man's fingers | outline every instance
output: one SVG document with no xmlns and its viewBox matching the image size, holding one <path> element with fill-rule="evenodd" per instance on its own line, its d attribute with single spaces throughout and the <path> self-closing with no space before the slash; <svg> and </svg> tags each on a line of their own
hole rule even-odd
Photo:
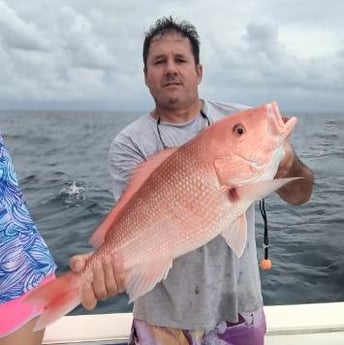
<svg viewBox="0 0 344 345">
<path fill-rule="evenodd" d="M 112 257 L 113 265 L 113 267 L 115 274 L 117 286 L 117 293 L 123 292 L 125 289 L 125 274 L 123 261 L 123 257 L 115 253 Z"/>
<path fill-rule="evenodd" d="M 113 296 L 117 294 L 118 294 L 118 287 L 117 282 L 115 277 L 116 271 L 115 273 L 114 266 L 115 264 L 111 256 L 106 255 L 103 260 L 103 268 L 105 276 L 105 283 L 108 295 L 109 296 Z"/>
<path fill-rule="evenodd" d="M 74 273 L 78 273 L 82 271 L 84 268 L 86 264 L 87 259 L 93 254 L 91 253 L 86 254 L 76 255 L 70 258 L 69 266 Z"/>
<path fill-rule="evenodd" d="M 117 295 L 117 294 L 125 290 L 125 273 L 123 267 L 123 259 L 118 255 L 115 254 L 111 255 L 105 255 L 94 261 L 92 271 L 92 281 L 85 284 L 82 289 L 82 305 L 88 310 L 96 308 L 97 300 L 103 300 L 111 296 Z M 78 255 L 73 257 L 70 262 L 70 266 L 75 273 L 80 272 L 85 266 L 87 259 L 92 253 L 87 255 Z"/>
<path fill-rule="evenodd" d="M 97 271 L 103 273 L 103 275 L 97 275 L 97 279 L 95 288 L 96 292 L 96 296 L 100 298 L 106 298 L 104 297 L 114 296 L 123 291 L 125 287 L 124 282 L 124 275 L 122 259 L 119 255 L 114 254 L 112 255 L 105 255 L 102 259 L 102 271 Z M 96 290 L 98 285 L 100 289 Z"/>
<path fill-rule="evenodd" d="M 96 307 L 97 303 L 97 299 L 94 293 L 92 285 L 90 282 L 85 282 L 87 283 L 83 284 L 82 291 L 82 304 L 85 309 L 90 310 L 94 309 Z"/>
<path fill-rule="evenodd" d="M 104 258 L 101 259 L 103 260 L 96 260 L 93 267 L 93 279 L 92 283 L 95 295 L 97 299 L 104 299 L 108 297 L 107 286 L 106 288 L 105 282 L 106 282 L 105 278 L 104 263 L 105 265 Z"/>
</svg>

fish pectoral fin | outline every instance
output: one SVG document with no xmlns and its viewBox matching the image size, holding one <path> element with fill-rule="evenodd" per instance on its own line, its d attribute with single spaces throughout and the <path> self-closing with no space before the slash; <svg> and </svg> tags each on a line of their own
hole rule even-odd
<svg viewBox="0 0 344 345">
<path fill-rule="evenodd" d="M 167 277 L 169 271 L 172 266 L 173 261 L 170 257 L 166 259 L 161 259 L 155 262 L 146 262 L 140 265 L 133 267 L 127 271 L 126 288 L 128 294 L 131 302 L 153 289 L 156 284 Z"/>
<path fill-rule="evenodd" d="M 247 240 L 247 222 L 245 214 L 243 214 L 232 223 L 225 231 L 221 233 L 222 236 L 226 241 L 228 245 L 239 258 L 243 254 Z"/>
<path fill-rule="evenodd" d="M 246 184 L 237 188 L 236 187 L 236 191 L 237 197 L 241 200 L 247 200 L 252 201 L 259 200 L 265 197 L 271 193 L 277 190 L 286 184 L 290 182 L 302 178 L 300 177 L 293 177 L 289 178 L 283 178 L 275 179 L 267 181 L 260 181 L 252 183 Z"/>
</svg>

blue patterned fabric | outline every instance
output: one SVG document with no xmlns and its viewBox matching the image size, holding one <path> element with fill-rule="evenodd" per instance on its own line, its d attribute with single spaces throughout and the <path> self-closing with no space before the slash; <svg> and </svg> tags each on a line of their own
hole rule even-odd
<svg viewBox="0 0 344 345">
<path fill-rule="evenodd" d="M 18 182 L 11 158 L 6 148 L 0 134 L 0 305 L 20 296 L 39 284 L 44 278 L 55 271 L 56 266 L 49 250 L 32 219 L 30 215 L 20 188 Z"/>
</svg>

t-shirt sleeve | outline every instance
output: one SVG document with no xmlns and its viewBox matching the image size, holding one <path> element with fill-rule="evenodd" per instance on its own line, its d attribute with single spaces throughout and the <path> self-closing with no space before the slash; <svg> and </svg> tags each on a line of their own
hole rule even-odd
<svg viewBox="0 0 344 345">
<path fill-rule="evenodd" d="M 144 158 L 138 149 L 135 149 L 135 145 L 131 142 L 129 138 L 124 135 L 118 134 L 112 142 L 110 148 L 109 154 L 109 158 L 110 174 L 112 182 L 112 189 L 115 201 L 117 202 L 127 185 L 131 173 L 136 166 L 141 163 L 145 160 Z"/>
</svg>

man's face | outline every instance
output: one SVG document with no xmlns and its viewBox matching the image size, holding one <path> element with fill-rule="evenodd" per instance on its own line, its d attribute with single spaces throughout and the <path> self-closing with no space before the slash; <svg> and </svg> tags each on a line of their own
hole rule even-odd
<svg viewBox="0 0 344 345">
<path fill-rule="evenodd" d="M 189 39 L 175 32 L 168 32 L 161 36 L 154 37 L 151 42 L 149 50 L 145 72 L 145 82 L 151 93 L 158 107 L 174 108 L 176 109 L 180 107 L 187 106 L 198 99 L 198 85 L 202 77 L 202 65 L 196 66 Z"/>
</svg>

